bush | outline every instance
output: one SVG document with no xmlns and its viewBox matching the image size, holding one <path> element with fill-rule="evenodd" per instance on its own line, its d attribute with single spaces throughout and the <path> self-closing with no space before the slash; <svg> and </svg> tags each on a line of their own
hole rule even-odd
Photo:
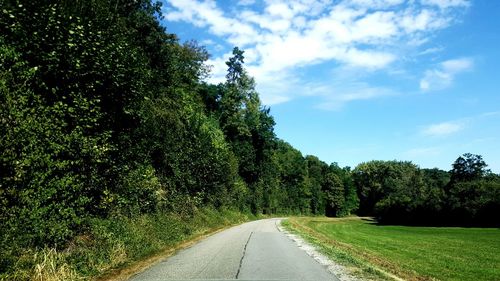
<svg viewBox="0 0 500 281">
<path fill-rule="evenodd" d="M 191 216 L 182 216 L 178 214 L 152 213 L 131 218 L 120 216 L 107 219 L 90 219 L 88 223 L 89 227 L 86 232 L 73 238 L 66 249 L 59 251 L 53 248 L 25 249 L 14 256 L 9 256 L 11 264 L 2 268 L 0 272 L 0 280 L 90 280 L 111 270 L 122 267 L 132 262 L 154 255 L 167 249 L 172 249 L 181 242 L 225 226 L 246 221 L 255 217 L 251 215 L 229 210 L 217 210 L 210 208 L 196 210 Z"/>
</svg>

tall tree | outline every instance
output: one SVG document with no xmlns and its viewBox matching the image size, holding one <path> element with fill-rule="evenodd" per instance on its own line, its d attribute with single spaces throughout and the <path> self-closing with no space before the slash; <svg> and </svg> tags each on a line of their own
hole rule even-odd
<svg viewBox="0 0 500 281">
<path fill-rule="evenodd" d="M 390 161 L 371 161 L 357 166 L 353 172 L 353 177 L 360 199 L 360 210 L 362 215 L 377 215 L 389 218 L 388 215 L 399 215 L 404 216 L 419 204 L 418 199 L 422 198 L 424 185 L 420 169 L 415 165 L 410 162 Z"/>
<path fill-rule="evenodd" d="M 345 202 L 344 191 L 344 187 L 339 177 L 333 172 L 326 173 L 325 179 L 323 185 L 323 189 L 326 202 L 326 216 L 340 216 L 344 207 Z"/>
<path fill-rule="evenodd" d="M 328 171 L 328 165 L 315 156 L 309 155 L 305 159 L 307 163 L 308 174 L 307 174 L 311 189 L 311 213 L 319 215 L 325 215 L 325 207 L 326 205 L 324 195 L 322 188 L 325 177 Z"/>
<path fill-rule="evenodd" d="M 469 153 L 466 153 L 459 157 L 458 157 L 452 165 L 452 170 L 450 171 L 452 184 L 458 182 L 475 180 L 479 179 L 487 174 L 488 170 L 486 169 L 487 165 L 483 159 L 481 155 L 477 155 Z"/>
</svg>

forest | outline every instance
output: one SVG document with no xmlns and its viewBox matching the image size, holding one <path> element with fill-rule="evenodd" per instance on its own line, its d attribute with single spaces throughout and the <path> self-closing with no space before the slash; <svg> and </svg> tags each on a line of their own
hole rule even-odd
<svg viewBox="0 0 500 281">
<path fill-rule="evenodd" d="M 219 210 L 227 209 L 255 214 L 282 215 L 374 216 L 382 223 L 434 225 L 467 225 L 500 226 L 500 176 L 489 171 L 481 156 L 466 153 L 454 162 L 450 171 L 420 168 L 411 162 L 391 161 L 372 161 L 360 164 L 353 169 L 323 162 L 317 157 L 303 154 L 274 133 L 275 124 L 270 108 L 263 105 L 255 88 L 256 82 L 244 69 L 244 51 L 236 47 L 227 63 L 226 82 L 215 85 L 204 82 L 211 69 L 205 63 L 210 55 L 195 41 L 182 42 L 161 23 L 161 5 L 147 0 L 87 0 L 43 1 L 0 0 L 0 256 L 0 272 L 15 268 L 15 258 L 22 250 L 49 246 L 62 250 L 76 237 L 91 228 L 94 219 L 136 218 L 146 214 L 179 214 L 190 216 L 198 209 L 208 207 Z"/>
</svg>

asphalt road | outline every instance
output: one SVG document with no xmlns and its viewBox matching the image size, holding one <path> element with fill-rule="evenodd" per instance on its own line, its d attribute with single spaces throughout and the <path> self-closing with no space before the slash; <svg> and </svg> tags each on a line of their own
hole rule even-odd
<svg viewBox="0 0 500 281">
<path fill-rule="evenodd" d="M 175 255 L 162 261 L 143 272 L 133 276 L 130 280 L 139 281 L 162 280 L 305 280 L 321 281 L 326 280 L 338 280 L 335 276 L 328 272 L 326 268 L 318 263 L 297 246 L 294 242 L 278 229 L 279 219 L 266 219 L 243 224 L 218 233 L 205 239 L 189 248 L 182 250 Z"/>
</svg>

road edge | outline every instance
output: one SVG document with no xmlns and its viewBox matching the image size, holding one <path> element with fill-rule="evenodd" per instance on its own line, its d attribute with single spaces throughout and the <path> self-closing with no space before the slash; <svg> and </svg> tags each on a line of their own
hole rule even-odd
<svg viewBox="0 0 500 281">
<path fill-rule="evenodd" d="M 169 258 L 181 250 L 189 248 L 202 240 L 222 231 L 254 220 L 245 221 L 223 226 L 210 229 L 204 231 L 191 237 L 187 240 L 181 242 L 158 253 L 143 259 L 135 261 L 120 268 L 113 269 L 101 276 L 94 279 L 97 281 L 122 281 L 130 279 L 131 277 L 140 273 L 146 270 L 165 259 Z M 260 218 L 256 220 L 263 219 L 264 218 Z"/>
<path fill-rule="evenodd" d="M 296 244 L 298 248 L 302 250 L 309 256 L 325 268 L 340 281 L 362 281 L 362 280 L 352 275 L 348 269 L 345 266 L 341 265 L 326 255 L 322 253 L 320 249 L 315 245 L 311 243 L 304 238 L 296 231 L 294 233 L 281 224 L 285 220 L 281 220 L 276 226 L 280 232 L 281 232 Z"/>
<path fill-rule="evenodd" d="M 298 223 L 296 220 L 292 221 L 289 219 L 284 227 L 288 231 L 297 236 L 311 246 L 318 252 L 329 260 L 343 268 L 345 271 L 346 275 L 343 275 L 348 279 L 342 279 L 335 271 L 334 274 L 342 281 L 375 280 L 384 280 L 403 281 L 405 280 L 374 265 L 347 253 L 342 249 L 342 255 L 345 255 L 349 257 L 350 262 L 346 264 L 343 262 L 337 262 L 336 256 L 331 253 L 332 247 L 335 248 L 335 246 L 328 243 L 328 240 L 321 237 L 322 235 L 303 225 Z"/>
</svg>

